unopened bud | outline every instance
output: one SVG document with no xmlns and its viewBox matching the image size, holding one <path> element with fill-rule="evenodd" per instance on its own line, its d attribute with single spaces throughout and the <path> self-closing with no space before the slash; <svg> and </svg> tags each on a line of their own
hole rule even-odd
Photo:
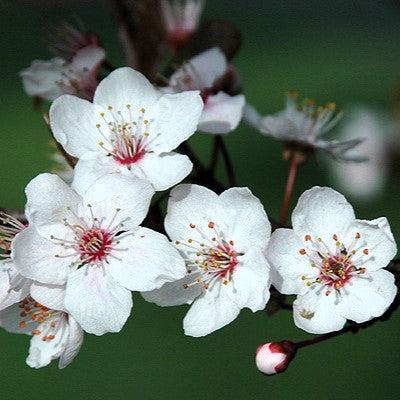
<svg viewBox="0 0 400 400">
<path fill-rule="evenodd" d="M 271 375 L 283 372 L 286 370 L 290 362 L 294 357 L 297 349 L 295 343 L 288 341 L 282 341 L 278 342 L 266 343 L 259 346 L 256 351 L 256 365 L 260 372 L 267 375 Z"/>
</svg>

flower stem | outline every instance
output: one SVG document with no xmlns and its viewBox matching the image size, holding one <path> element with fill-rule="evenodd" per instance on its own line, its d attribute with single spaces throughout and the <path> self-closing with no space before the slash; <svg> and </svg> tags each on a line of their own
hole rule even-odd
<svg viewBox="0 0 400 400">
<path fill-rule="evenodd" d="M 234 187 L 237 186 L 236 176 L 235 175 L 232 162 L 230 156 L 223 139 L 220 135 L 217 135 L 215 139 L 216 143 L 218 147 L 221 152 L 224 162 L 229 184 L 230 187 Z"/>
<path fill-rule="evenodd" d="M 300 164 L 296 156 L 297 155 L 293 155 L 291 159 L 287 181 L 285 191 L 283 203 L 280 216 L 280 224 L 285 226 L 287 221 L 289 210 L 291 200 L 293 191 L 294 184 L 297 176 L 298 168 Z"/>
</svg>

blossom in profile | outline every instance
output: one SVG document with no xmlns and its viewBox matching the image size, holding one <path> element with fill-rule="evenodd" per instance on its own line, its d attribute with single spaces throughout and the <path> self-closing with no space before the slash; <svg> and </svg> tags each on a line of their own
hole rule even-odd
<svg viewBox="0 0 400 400">
<path fill-rule="evenodd" d="M 112 173 L 117 173 L 123 176 L 148 180 L 156 190 L 165 190 L 183 180 L 192 170 L 192 164 L 187 156 L 172 151 L 195 132 L 203 106 L 201 98 L 197 90 L 175 94 L 160 94 L 142 74 L 128 67 L 115 70 L 99 84 L 96 90 L 93 103 L 70 95 L 64 95 L 55 100 L 50 109 L 50 125 L 55 138 L 64 148 L 67 153 L 79 159 L 75 168 L 73 187 L 83 193 L 88 186 L 102 176 Z"/>
<path fill-rule="evenodd" d="M 295 355 L 296 351 L 296 346 L 293 342 L 287 341 L 282 341 L 280 342 L 273 342 L 265 343 L 259 346 L 256 351 L 256 365 L 259 371 L 267 375 L 272 375 L 283 372 L 287 369 L 288 365 Z"/>
<path fill-rule="evenodd" d="M 306 99 L 301 103 L 298 102 L 298 94 L 295 92 L 291 92 L 287 95 L 286 108 L 282 111 L 272 115 L 258 118 L 254 109 L 250 109 L 246 112 L 246 116 L 248 116 L 250 125 L 257 124 L 260 132 L 265 135 L 273 137 L 283 142 L 287 148 L 301 151 L 307 154 L 316 150 L 325 152 L 337 160 L 358 162 L 365 161 L 366 157 L 357 155 L 350 154 L 350 150 L 362 143 L 363 139 L 358 137 L 354 139 L 341 141 L 332 139 L 324 139 L 323 135 L 329 131 L 338 123 L 342 116 L 342 112 L 337 112 L 335 103 L 330 103 L 325 106 L 317 106 L 313 100 Z"/>
<path fill-rule="evenodd" d="M 59 57 L 54 58 L 48 61 L 34 60 L 30 67 L 21 71 L 20 74 L 23 83 L 24 89 L 29 96 L 38 98 L 45 100 L 52 101 L 64 94 L 72 94 L 85 99 L 92 99 L 95 90 L 98 84 L 98 70 L 105 58 L 105 52 L 103 48 L 91 45 L 78 50 L 72 60 L 68 61 Z"/>
<path fill-rule="evenodd" d="M 225 134 L 235 129 L 241 121 L 245 99 L 242 94 L 232 95 L 225 92 L 221 86 L 221 82 L 227 77 L 235 82 L 230 82 L 230 85 L 236 86 L 237 76 L 230 67 L 224 54 L 218 47 L 214 47 L 203 52 L 197 55 L 185 63 L 172 74 L 169 80 L 169 86 L 165 90 L 175 92 L 181 92 L 187 90 L 199 90 L 204 103 L 204 108 L 198 124 L 198 130 L 209 133 L 216 134 Z"/>
<path fill-rule="evenodd" d="M 191 38 L 196 30 L 205 4 L 205 0 L 161 0 L 160 4 L 161 8 L 161 15 L 167 36 L 167 41 L 172 51 L 175 52 L 179 51 Z"/>
<path fill-rule="evenodd" d="M 393 274 L 383 269 L 397 253 L 397 247 L 386 218 L 382 217 L 371 221 L 356 219 L 353 208 L 341 194 L 328 187 L 315 187 L 302 194 L 292 215 L 293 229 L 278 229 L 274 232 L 268 245 L 266 253 L 269 261 L 279 274 L 274 280 L 274 284 L 282 294 L 296 294 L 297 298 L 293 304 L 295 325 L 309 333 L 324 333 L 340 330 L 348 320 L 361 323 L 382 315 L 394 300 L 397 291 Z"/>
<path fill-rule="evenodd" d="M 115 174 L 99 178 L 81 197 L 56 175 L 42 174 L 31 180 L 26 189 L 27 198 L 26 211 L 30 225 L 16 236 L 13 242 L 13 259 L 15 266 L 21 275 L 46 285 L 66 285 L 64 307 L 86 332 L 101 335 L 107 332 L 116 332 L 120 331 L 131 312 L 132 304 L 131 290 L 143 291 L 159 288 L 165 283 L 182 278 L 186 271 L 183 260 L 177 251 L 162 234 L 139 226 L 146 216 L 154 190 L 148 181 L 129 178 Z"/>
<path fill-rule="evenodd" d="M 29 352 L 26 362 L 31 368 L 39 368 L 47 366 L 53 360 L 59 358 L 58 364 L 60 369 L 64 368 L 70 364 L 78 353 L 83 342 L 84 334 L 82 329 L 72 316 L 65 311 L 63 304 L 63 300 L 65 293 L 65 288 L 53 286 L 53 287 L 37 284 L 33 284 L 29 295 L 17 303 L 5 309 L 0 311 L 0 326 L 12 333 L 16 333 L 25 334 L 31 336 Z"/>
<path fill-rule="evenodd" d="M 270 297 L 269 288 L 270 284 L 269 265 L 263 253 L 271 233 L 271 225 L 260 201 L 246 188 L 231 188 L 219 195 L 202 186 L 192 185 L 180 185 L 172 190 L 165 222 L 165 228 L 170 238 L 186 261 L 186 274 L 183 278 L 164 285 L 161 289 L 144 293 L 144 298 L 161 306 L 173 306 L 187 303 L 192 305 L 183 322 L 185 334 L 196 337 L 205 336 L 233 321 L 239 314 L 241 309 L 247 307 L 254 312 L 264 309 Z"/>
<path fill-rule="evenodd" d="M 354 107 L 350 111 L 343 126 L 340 131 L 339 136 L 342 140 L 353 140 L 359 137 L 364 137 L 365 139 L 357 148 L 351 149 L 347 155 L 356 157 L 367 156 L 368 160 L 362 163 L 338 163 L 334 160 L 329 163 L 329 170 L 334 181 L 343 192 L 354 198 L 364 200 L 368 200 L 377 196 L 382 193 L 388 177 L 389 159 L 390 133 L 392 129 L 391 122 L 377 111 L 364 107 Z"/>
<path fill-rule="evenodd" d="M 15 237 L 26 228 L 26 225 L 17 218 L 0 211 L 0 310 L 4 309 L 18 302 L 27 296 L 29 292 L 31 284 L 31 280 L 27 279 L 19 274 L 14 265 L 12 258 L 12 245 Z"/>
</svg>

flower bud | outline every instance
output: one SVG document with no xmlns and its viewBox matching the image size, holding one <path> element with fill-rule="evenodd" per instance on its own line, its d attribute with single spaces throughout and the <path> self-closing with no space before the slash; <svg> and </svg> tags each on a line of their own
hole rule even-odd
<svg viewBox="0 0 400 400">
<path fill-rule="evenodd" d="M 277 374 L 286 370 L 290 362 L 294 357 L 297 349 L 294 343 L 289 341 L 283 341 L 279 342 L 266 343 L 259 346 L 256 351 L 256 365 L 260 372 L 267 375 Z"/>
</svg>

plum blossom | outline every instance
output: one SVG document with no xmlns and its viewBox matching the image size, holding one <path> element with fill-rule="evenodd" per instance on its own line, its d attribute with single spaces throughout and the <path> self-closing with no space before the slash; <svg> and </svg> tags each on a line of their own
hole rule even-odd
<svg viewBox="0 0 400 400">
<path fill-rule="evenodd" d="M 288 365 L 295 355 L 296 351 L 296 346 L 293 342 L 288 341 L 284 341 L 280 342 L 264 343 L 257 348 L 256 355 L 256 365 L 259 371 L 267 375 L 271 375 L 283 372 L 287 369 Z"/>
<path fill-rule="evenodd" d="M 316 105 L 314 101 L 309 99 L 305 99 L 302 104 L 298 104 L 298 94 L 295 92 L 290 92 L 287 96 L 286 107 L 284 110 L 273 115 L 268 115 L 264 117 L 258 117 L 253 107 L 246 108 L 246 118 L 251 126 L 258 125 L 258 129 L 261 133 L 275 138 L 285 143 L 288 148 L 300 149 L 307 153 L 316 150 L 324 151 L 337 160 L 359 162 L 367 160 L 364 156 L 349 154 L 350 150 L 362 143 L 363 139 L 359 138 L 341 141 L 321 138 L 322 136 L 333 128 L 338 123 L 342 116 L 342 113 L 336 113 L 336 104 L 330 103 L 324 107 Z"/>
<path fill-rule="evenodd" d="M 11 251 L 13 241 L 16 235 L 26 228 L 26 225 L 24 224 L 16 218 L 3 212 L 0 212 L 0 310 L 4 309 L 18 302 L 27 296 L 29 292 L 31 284 L 31 280 L 25 278 L 18 273 L 11 259 Z"/>
<path fill-rule="evenodd" d="M 93 103 L 70 95 L 64 95 L 55 100 L 50 109 L 50 123 L 54 136 L 69 154 L 79 159 L 75 169 L 73 187 L 83 193 L 88 186 L 102 176 L 113 173 L 132 178 L 138 177 L 150 181 L 156 190 L 164 190 L 178 183 L 190 173 L 192 164 L 187 156 L 175 153 L 174 149 L 194 133 L 202 110 L 203 104 L 198 92 L 193 91 L 176 94 L 162 94 L 155 90 L 148 80 L 140 73 L 130 68 L 120 68 L 113 72 L 99 84 L 95 93 Z"/>
<path fill-rule="evenodd" d="M 169 87 L 163 90 L 177 92 L 181 92 L 187 90 L 199 90 L 204 103 L 204 109 L 199 121 L 198 128 L 201 131 L 214 134 L 225 134 L 235 129 L 238 125 L 241 119 L 245 100 L 244 96 L 240 94 L 231 96 L 222 90 L 221 83 L 225 75 L 232 75 L 232 71 L 223 52 L 218 47 L 214 47 L 203 52 L 197 55 L 185 63 L 172 74 L 169 80 Z"/>
<path fill-rule="evenodd" d="M 293 304 L 295 325 L 309 333 L 323 333 L 340 330 L 348 319 L 360 323 L 382 315 L 394 300 L 397 291 L 392 274 L 384 269 L 396 254 L 397 247 L 386 218 L 382 217 L 371 221 L 356 219 L 353 208 L 340 193 L 325 187 L 315 187 L 302 194 L 292 215 L 293 229 L 278 229 L 273 233 L 266 252 L 269 261 L 279 274 L 274 283 L 278 290 L 285 294 L 296 294 L 297 298 Z"/>
<path fill-rule="evenodd" d="M 161 0 L 160 4 L 161 8 L 161 15 L 167 35 L 167 40 L 171 50 L 175 52 L 181 49 L 189 40 L 196 30 L 205 4 L 205 0 Z"/>
<path fill-rule="evenodd" d="M 183 321 L 184 330 L 187 335 L 197 337 L 204 336 L 232 322 L 245 306 L 255 312 L 264 308 L 269 298 L 269 265 L 263 253 L 271 234 L 271 225 L 260 201 L 246 188 L 230 188 L 219 196 L 205 187 L 194 185 L 180 185 L 172 190 L 165 222 L 165 228 L 169 236 L 186 261 L 186 277 L 164 285 L 161 289 L 144 293 L 144 298 L 161 306 L 170 306 L 188 303 L 191 307 Z"/>
<path fill-rule="evenodd" d="M 87 99 L 92 99 L 95 90 L 98 84 L 97 74 L 98 70 L 105 58 L 105 52 L 103 48 L 91 45 L 78 50 L 75 56 L 69 61 L 59 57 L 54 58 L 48 61 L 43 61 L 39 60 L 33 61 L 30 67 L 21 71 L 20 74 L 23 83 L 24 89 L 29 96 L 51 101 L 64 94 L 72 94 Z"/>
<path fill-rule="evenodd" d="M 83 342 L 84 334 L 82 329 L 72 316 L 65 311 L 63 305 L 63 300 L 66 290 L 62 287 L 33 284 L 30 294 L 16 304 L 12 305 L 7 308 L 0 311 L 0 326 L 12 333 L 26 334 L 31 336 L 29 352 L 26 362 L 31 368 L 40 368 L 48 365 L 54 359 L 59 358 L 59 368 L 61 369 L 70 364 L 78 353 Z"/>
<path fill-rule="evenodd" d="M 352 197 L 366 201 L 378 196 L 382 193 L 388 177 L 390 134 L 392 127 L 392 123 L 383 115 L 372 109 L 358 106 L 351 109 L 349 115 L 339 133 L 339 137 L 344 140 L 352 140 L 362 136 L 366 139 L 355 149 L 350 150 L 348 154 L 358 157 L 364 155 L 368 157 L 368 161 L 361 163 L 338 163 L 333 160 L 328 165 L 334 181 L 345 193 Z"/>
<path fill-rule="evenodd" d="M 47 285 L 66 285 L 65 300 L 65 308 L 86 332 L 101 335 L 107 332 L 116 332 L 120 331 L 131 312 L 132 304 L 131 290 L 145 291 L 161 287 L 164 283 L 182 278 L 186 271 L 183 261 L 179 254 L 162 234 L 139 226 L 147 213 L 154 190 L 147 181 L 114 174 L 100 178 L 81 196 L 66 185 L 58 176 L 50 174 L 42 174 L 31 180 L 26 189 L 27 200 L 26 211 L 30 225 L 15 237 L 13 244 L 13 260 L 18 271 L 25 277 Z"/>
</svg>

